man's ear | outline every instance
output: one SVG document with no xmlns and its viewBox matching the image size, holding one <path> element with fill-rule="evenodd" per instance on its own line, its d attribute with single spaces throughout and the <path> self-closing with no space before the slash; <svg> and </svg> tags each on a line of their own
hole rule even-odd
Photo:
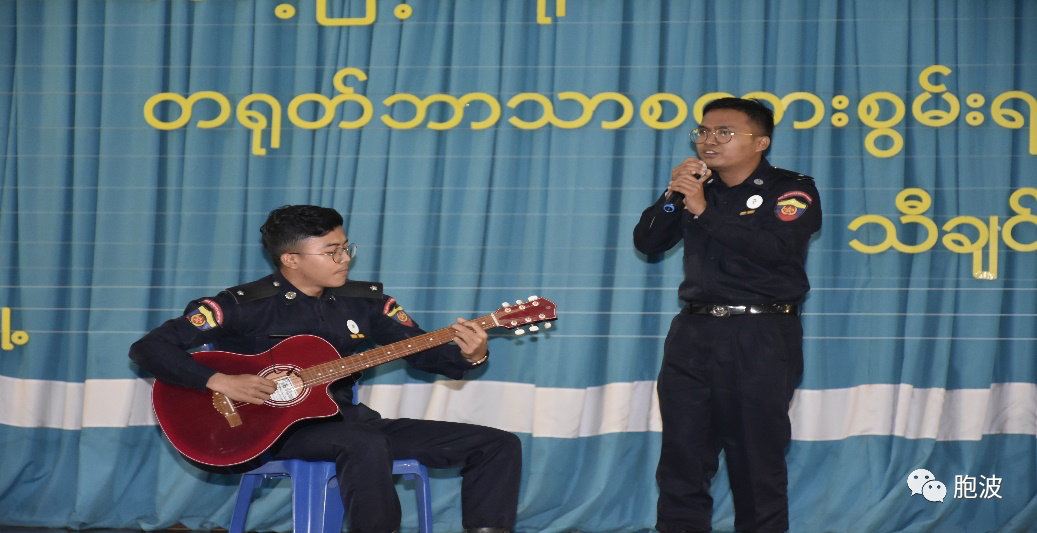
<svg viewBox="0 0 1037 533">
<path fill-rule="evenodd" d="M 772 139 L 768 136 L 761 136 L 756 137 L 756 141 L 755 152 L 764 152 L 769 146 Z"/>
<path fill-rule="evenodd" d="M 293 269 L 299 269 L 298 259 L 298 255 L 289 253 L 283 253 L 280 257 L 281 264 L 284 268 Z"/>
</svg>

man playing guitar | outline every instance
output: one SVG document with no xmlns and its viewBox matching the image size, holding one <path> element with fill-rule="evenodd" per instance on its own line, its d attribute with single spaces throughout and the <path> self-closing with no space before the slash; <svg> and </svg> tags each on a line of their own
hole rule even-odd
<svg viewBox="0 0 1037 533">
<path fill-rule="evenodd" d="M 220 393 L 232 402 L 259 405 L 269 402 L 277 387 L 270 378 L 250 373 L 231 375 L 199 363 L 187 350 L 206 345 L 241 354 L 261 354 L 288 338 L 308 334 L 325 340 L 341 354 L 349 355 L 368 343 L 386 345 L 426 334 L 392 297 L 383 294 L 380 283 L 346 281 L 357 246 L 349 242 L 342 227 L 343 219 L 335 209 L 297 204 L 274 209 L 261 229 L 263 245 L 276 267 L 274 274 L 190 303 L 183 316 L 169 320 L 130 346 L 130 358 L 165 384 Z M 353 402 L 352 387 L 360 375 L 354 374 L 332 382 L 327 391 L 339 409 L 334 416 L 306 420 L 290 426 L 269 449 L 269 458 L 334 461 L 351 530 L 357 533 L 388 533 L 400 527 L 401 511 L 391 473 L 393 459 L 415 458 L 431 468 L 462 467 L 462 522 L 467 531 L 488 533 L 509 531 L 515 523 L 521 468 L 521 445 L 515 434 L 477 425 L 409 419 L 386 419 L 365 405 Z M 436 346 L 405 357 L 410 366 L 460 380 L 468 370 L 485 362 L 488 356 L 486 328 L 459 318 L 453 328 L 453 343 Z"/>
</svg>

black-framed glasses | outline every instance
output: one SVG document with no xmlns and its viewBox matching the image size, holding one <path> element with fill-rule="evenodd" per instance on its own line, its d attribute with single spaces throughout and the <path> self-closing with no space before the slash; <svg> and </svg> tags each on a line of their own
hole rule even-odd
<svg viewBox="0 0 1037 533">
<path fill-rule="evenodd" d="M 330 257 L 337 263 L 344 263 L 347 257 L 351 260 L 357 255 L 358 247 L 356 243 L 350 243 L 345 246 L 333 252 L 312 253 L 296 252 L 286 252 L 295 255 L 322 255 Z"/>
<path fill-rule="evenodd" d="M 727 128 L 721 128 L 711 131 L 705 128 L 700 127 L 691 131 L 689 135 L 692 143 L 699 144 L 706 142 L 711 133 L 718 143 L 728 143 L 737 135 L 753 136 L 756 134 L 750 133 L 739 133 Z"/>
</svg>

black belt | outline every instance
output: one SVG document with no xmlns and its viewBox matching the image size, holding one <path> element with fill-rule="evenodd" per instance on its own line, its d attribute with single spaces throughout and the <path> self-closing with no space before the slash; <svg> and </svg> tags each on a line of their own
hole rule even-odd
<svg viewBox="0 0 1037 533">
<path fill-rule="evenodd" d="M 715 317 L 725 317 L 736 315 L 778 314 L 799 315 L 799 304 L 794 304 L 784 303 L 779 304 L 737 305 L 708 305 L 690 304 L 683 308 L 683 312 L 690 314 L 703 315 L 709 315 Z"/>
</svg>

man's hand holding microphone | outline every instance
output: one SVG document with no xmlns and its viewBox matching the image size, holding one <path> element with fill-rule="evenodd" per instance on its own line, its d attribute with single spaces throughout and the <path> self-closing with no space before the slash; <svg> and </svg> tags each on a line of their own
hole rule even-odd
<svg viewBox="0 0 1037 533">
<path fill-rule="evenodd" d="M 667 188 L 666 204 L 663 209 L 670 213 L 677 208 L 682 200 L 685 208 L 694 215 L 698 216 L 705 210 L 707 205 L 704 192 L 704 184 L 713 173 L 703 161 L 697 158 L 689 157 L 671 171 L 671 180 Z"/>
</svg>

